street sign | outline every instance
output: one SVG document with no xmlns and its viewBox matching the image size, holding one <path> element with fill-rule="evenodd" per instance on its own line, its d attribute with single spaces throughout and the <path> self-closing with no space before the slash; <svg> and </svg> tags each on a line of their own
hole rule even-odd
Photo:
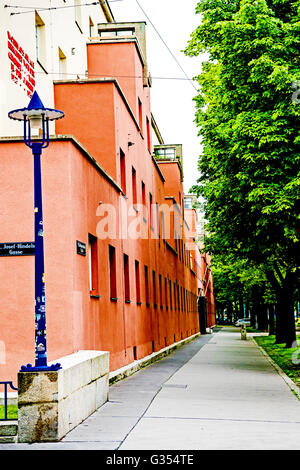
<svg viewBox="0 0 300 470">
<path fill-rule="evenodd" d="M 86 244 L 77 240 L 76 242 L 77 250 L 77 254 L 79 254 L 83 256 L 86 256 Z"/>
<path fill-rule="evenodd" d="M 26 256 L 34 256 L 35 252 L 35 243 L 33 242 L 10 242 L 6 243 L 0 243 L 0 257 Z"/>
</svg>

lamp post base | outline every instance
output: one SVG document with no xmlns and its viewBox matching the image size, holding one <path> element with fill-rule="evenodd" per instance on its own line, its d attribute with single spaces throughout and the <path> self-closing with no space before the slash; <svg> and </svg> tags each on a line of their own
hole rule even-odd
<svg viewBox="0 0 300 470">
<path fill-rule="evenodd" d="M 50 371 L 56 371 L 62 368 L 61 364 L 57 363 L 49 366 L 48 365 L 42 366 L 33 366 L 30 364 L 25 365 L 21 366 L 20 371 L 21 372 L 31 372 Z"/>
</svg>

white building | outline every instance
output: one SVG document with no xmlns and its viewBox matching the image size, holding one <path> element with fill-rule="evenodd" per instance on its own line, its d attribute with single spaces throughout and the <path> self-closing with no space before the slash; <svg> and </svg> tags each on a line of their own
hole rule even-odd
<svg viewBox="0 0 300 470">
<path fill-rule="evenodd" d="M 10 110 L 27 106 L 34 89 L 37 90 L 45 106 L 54 107 L 53 88 L 53 80 L 65 78 L 73 79 L 85 77 L 87 68 L 86 45 L 88 38 L 98 35 L 97 23 L 113 22 L 114 18 L 107 0 L 14 0 L 9 3 L 1 2 L 0 10 L 0 136 L 19 136 L 22 132 L 20 124 L 8 119 L 7 115 Z"/>
</svg>

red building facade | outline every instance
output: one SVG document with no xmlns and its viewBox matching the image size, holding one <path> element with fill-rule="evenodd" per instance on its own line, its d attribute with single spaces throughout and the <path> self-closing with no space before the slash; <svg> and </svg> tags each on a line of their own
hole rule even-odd
<svg viewBox="0 0 300 470">
<path fill-rule="evenodd" d="M 173 155 L 158 151 L 166 149 L 163 144 L 153 145 L 153 120 L 150 104 L 150 80 L 145 55 L 144 23 L 132 23 L 123 37 L 124 25 L 114 24 L 103 38 L 99 37 L 87 43 L 88 75 L 84 80 L 62 80 L 54 82 L 55 107 L 65 112 L 65 118 L 56 122 L 55 134 L 51 138 L 50 146 L 43 152 L 42 163 L 44 209 L 46 303 L 48 361 L 84 349 L 110 351 L 110 370 L 114 370 L 199 332 L 198 306 L 199 282 L 196 271 L 196 251 L 189 248 L 192 228 L 186 223 L 183 196 L 182 157 L 174 151 Z M 0 376 L 14 380 L 21 364 L 34 362 L 34 273 L 33 257 L 1 257 L 1 308 L 0 325 L 4 346 L 5 361 L 0 361 Z M 33 165 L 30 150 L 26 149 L 21 138 L 2 138 L 0 142 L 1 226 L 0 241 L 9 243 L 33 241 Z M 127 36 L 130 27 L 133 35 Z"/>
</svg>

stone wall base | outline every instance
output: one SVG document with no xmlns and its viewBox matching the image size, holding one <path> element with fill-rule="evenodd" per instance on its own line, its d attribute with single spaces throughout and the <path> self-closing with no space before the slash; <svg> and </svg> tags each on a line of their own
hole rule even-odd
<svg viewBox="0 0 300 470">
<path fill-rule="evenodd" d="M 18 442 L 41 442 L 58 441 L 79 424 L 108 400 L 109 380 L 109 353 L 101 351 L 80 351 L 74 354 L 58 359 L 53 363 L 60 362 L 63 368 L 57 371 L 29 372 L 18 372 Z"/>
</svg>

